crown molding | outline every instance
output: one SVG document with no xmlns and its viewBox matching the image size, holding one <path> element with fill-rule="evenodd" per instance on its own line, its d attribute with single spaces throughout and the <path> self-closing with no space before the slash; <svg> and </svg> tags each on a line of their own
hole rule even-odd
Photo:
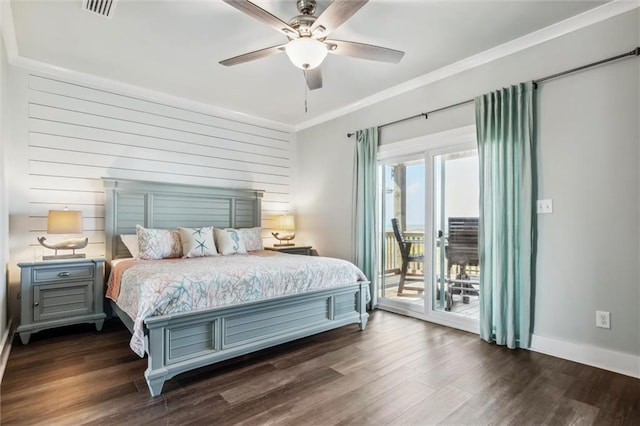
<svg viewBox="0 0 640 426">
<path fill-rule="evenodd" d="M 640 7 L 640 0 L 615 0 L 564 20 L 557 23 L 482 52 L 413 79 L 317 117 L 294 126 L 297 132 L 345 115 L 380 102 L 463 72 L 559 37 Z"/>
<path fill-rule="evenodd" d="M 212 114 L 224 118 L 253 124 L 287 132 L 297 132 L 356 111 L 413 90 L 534 46 L 640 7 L 640 0 L 614 0 L 605 4 L 542 29 L 487 50 L 370 96 L 307 121 L 293 125 L 219 107 L 122 82 L 64 68 L 20 56 L 18 48 L 10 1 L 1 1 L 0 17 L 1 31 L 10 64 L 30 71 L 39 72 L 94 86 L 103 89 L 138 96 L 149 100 L 199 112 Z"/>
</svg>

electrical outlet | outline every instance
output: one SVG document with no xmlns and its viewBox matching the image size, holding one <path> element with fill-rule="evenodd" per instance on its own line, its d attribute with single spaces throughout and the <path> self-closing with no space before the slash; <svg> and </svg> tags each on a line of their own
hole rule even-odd
<svg viewBox="0 0 640 426">
<path fill-rule="evenodd" d="M 596 327 L 601 328 L 609 329 L 611 328 L 610 323 L 610 312 L 602 311 L 596 311 Z"/>
</svg>

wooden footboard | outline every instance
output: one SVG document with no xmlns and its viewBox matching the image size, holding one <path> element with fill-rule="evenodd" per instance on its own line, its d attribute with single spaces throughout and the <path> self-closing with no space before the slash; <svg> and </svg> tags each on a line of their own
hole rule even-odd
<svg viewBox="0 0 640 426">
<path fill-rule="evenodd" d="M 224 360 L 357 322 L 361 330 L 365 329 L 368 317 L 366 310 L 367 281 L 348 286 L 227 307 L 153 317 L 145 320 L 145 349 L 148 354 L 148 366 L 145 375 L 151 395 L 156 396 L 161 393 L 164 382 L 178 374 Z M 123 322 L 132 324 L 128 316 Z"/>
</svg>

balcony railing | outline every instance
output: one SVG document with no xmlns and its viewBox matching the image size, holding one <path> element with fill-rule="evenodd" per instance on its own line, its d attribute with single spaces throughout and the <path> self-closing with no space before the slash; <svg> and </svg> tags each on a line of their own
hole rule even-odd
<svg viewBox="0 0 640 426">
<path fill-rule="evenodd" d="M 385 231 L 385 255 L 384 259 L 385 267 L 385 274 L 399 273 L 402 263 L 402 258 L 398 244 L 392 231 Z M 424 230 L 414 229 L 403 232 L 406 241 L 420 241 L 420 244 L 413 244 L 411 248 L 411 254 L 424 254 Z M 409 262 L 408 274 L 415 275 L 424 275 L 425 267 L 423 262 Z M 435 248 L 435 256 L 437 259 L 440 254 L 440 249 L 439 244 Z M 445 259 L 445 271 L 447 271 L 447 262 Z M 452 273 L 458 273 L 455 269 Z M 429 259 L 424 260 L 428 262 Z"/>
</svg>

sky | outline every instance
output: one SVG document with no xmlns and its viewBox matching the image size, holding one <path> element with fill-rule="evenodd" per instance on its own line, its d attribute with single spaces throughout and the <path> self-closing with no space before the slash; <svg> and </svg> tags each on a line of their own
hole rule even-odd
<svg viewBox="0 0 640 426">
<path fill-rule="evenodd" d="M 446 158 L 445 193 L 445 215 L 457 217 L 478 217 L 478 202 L 479 198 L 478 175 L 478 161 L 477 156 L 472 156 Z M 407 228 L 424 228 L 425 212 L 425 169 L 424 162 L 413 162 L 406 165 L 407 213 Z M 393 187 L 392 174 L 393 166 L 384 166 L 385 174 L 385 180 L 387 189 L 385 199 L 386 227 L 391 229 L 390 220 L 393 216 Z"/>
</svg>

